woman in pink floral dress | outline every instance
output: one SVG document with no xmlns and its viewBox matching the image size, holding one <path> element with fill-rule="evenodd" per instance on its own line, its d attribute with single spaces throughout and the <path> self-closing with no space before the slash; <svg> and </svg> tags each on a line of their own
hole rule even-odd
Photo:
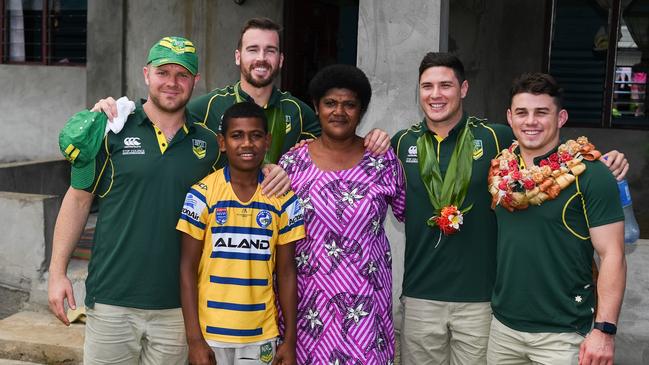
<svg viewBox="0 0 649 365">
<path fill-rule="evenodd" d="M 323 69 L 312 79 L 309 89 L 322 129 L 322 137 L 284 155 L 279 162 L 291 177 L 293 189 L 301 201 L 308 237 L 296 246 L 296 264 L 298 272 L 298 315 L 297 358 L 299 364 L 391 364 L 394 357 L 394 334 L 392 316 L 392 280 L 390 247 L 383 226 L 388 206 L 392 207 L 394 215 L 402 222 L 405 196 L 403 170 L 392 149 L 381 156 L 373 156 L 365 151 L 362 138 L 356 135 L 356 130 L 371 98 L 371 89 L 368 79 L 360 69 L 346 65 L 333 65 Z"/>
</svg>

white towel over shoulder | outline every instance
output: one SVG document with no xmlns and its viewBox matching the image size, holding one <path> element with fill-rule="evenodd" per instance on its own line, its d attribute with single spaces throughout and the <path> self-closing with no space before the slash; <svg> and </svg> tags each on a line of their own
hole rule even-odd
<svg viewBox="0 0 649 365">
<path fill-rule="evenodd" d="M 110 131 L 116 134 L 120 132 L 124 125 L 128 117 L 135 109 L 135 103 L 127 98 L 128 97 L 124 96 L 116 100 L 117 112 L 117 116 L 111 121 L 107 123 L 105 133 L 106 134 Z"/>
</svg>

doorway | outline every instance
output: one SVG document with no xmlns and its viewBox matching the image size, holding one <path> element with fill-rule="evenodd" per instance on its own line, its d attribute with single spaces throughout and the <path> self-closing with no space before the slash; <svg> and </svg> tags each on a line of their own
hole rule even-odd
<svg viewBox="0 0 649 365">
<path fill-rule="evenodd" d="M 284 0 L 284 11 L 283 51 L 285 58 L 281 79 L 283 88 L 310 105 L 310 98 L 308 94 L 308 83 L 318 70 L 325 66 L 336 63 L 356 65 L 358 17 L 359 0 Z"/>
</svg>

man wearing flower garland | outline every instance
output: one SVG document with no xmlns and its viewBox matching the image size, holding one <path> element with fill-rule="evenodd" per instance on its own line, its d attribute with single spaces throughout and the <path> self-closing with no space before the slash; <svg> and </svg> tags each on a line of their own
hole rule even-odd
<svg viewBox="0 0 649 365">
<path fill-rule="evenodd" d="M 495 161 L 490 179 L 499 231 L 497 256 L 498 264 L 492 304 L 494 313 L 487 355 L 489 364 L 516 364 L 532 362 L 546 364 L 613 364 L 614 336 L 625 287 L 626 269 L 623 239 L 624 219 L 614 179 L 602 163 L 586 161 L 598 154 L 584 136 L 560 145 L 560 129 L 568 119 L 568 112 L 562 108 L 561 90 L 550 74 L 523 74 L 514 83 L 511 90 L 511 105 L 506 116 L 518 140 Z M 593 251 L 600 257 L 599 277 L 593 280 Z"/>
<path fill-rule="evenodd" d="M 504 125 L 492 125 L 464 113 L 462 102 L 468 91 L 468 82 L 465 78 L 463 65 L 457 57 L 443 53 L 427 53 L 419 66 L 419 101 L 425 116 L 423 121 L 397 133 L 391 141 L 402 163 L 407 177 L 405 230 L 406 234 L 405 261 L 403 288 L 403 319 L 401 331 L 401 356 L 404 364 L 478 364 L 486 362 L 486 349 L 491 318 L 490 300 L 495 272 L 495 248 L 497 228 L 495 218 L 489 206 L 490 196 L 486 189 L 486 178 L 491 159 L 513 139 L 512 131 Z M 456 191 L 465 190 L 464 203 L 444 190 L 443 186 L 454 182 Z M 456 213 L 457 209 L 465 211 L 465 217 Z"/>
<path fill-rule="evenodd" d="M 490 208 L 491 197 L 486 188 L 490 162 L 501 149 L 509 145 L 514 137 L 509 127 L 501 124 L 490 124 L 464 113 L 462 102 L 468 91 L 468 84 L 461 61 L 451 54 L 430 52 L 424 57 L 419 68 L 419 101 L 425 116 L 423 121 L 397 133 L 392 139 L 392 145 L 403 165 L 407 180 L 405 233 L 406 239 L 403 287 L 403 319 L 401 331 L 401 354 L 403 364 L 485 364 L 491 318 L 490 302 L 495 278 L 497 228 L 495 216 Z M 609 157 L 608 162 L 615 174 L 626 173 L 626 161 L 623 154 L 613 153 Z"/>
</svg>

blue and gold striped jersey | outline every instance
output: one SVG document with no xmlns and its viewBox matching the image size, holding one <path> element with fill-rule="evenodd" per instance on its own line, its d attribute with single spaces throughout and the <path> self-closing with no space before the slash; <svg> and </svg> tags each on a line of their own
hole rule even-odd
<svg viewBox="0 0 649 365">
<path fill-rule="evenodd" d="M 198 275 L 198 308 L 199 320 L 204 337 L 208 340 L 231 343 L 250 343 L 278 337 L 277 312 L 273 287 L 273 275 L 275 268 L 276 246 L 294 242 L 305 237 L 302 208 L 292 191 L 281 197 L 267 197 L 262 195 L 260 185 L 249 202 L 243 202 L 238 199 L 230 184 L 229 167 L 225 167 L 209 175 L 191 188 L 186 197 L 176 229 L 204 242 Z"/>
</svg>

